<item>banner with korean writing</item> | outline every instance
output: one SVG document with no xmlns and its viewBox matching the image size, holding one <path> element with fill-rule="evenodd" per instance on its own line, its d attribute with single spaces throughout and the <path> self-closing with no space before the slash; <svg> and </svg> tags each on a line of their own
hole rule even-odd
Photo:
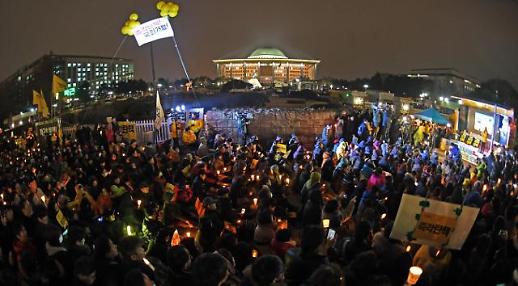
<svg viewBox="0 0 518 286">
<path fill-rule="evenodd" d="M 479 209 L 435 200 L 427 199 L 417 196 L 404 194 L 390 236 L 391 238 L 403 241 L 412 241 L 413 243 L 429 245 L 440 248 L 460 249 L 465 241 L 478 215 Z"/>
<path fill-rule="evenodd" d="M 124 139 L 131 140 L 136 140 L 137 138 L 136 126 L 135 122 L 131 122 L 123 121 L 124 122 L 119 122 L 119 128 L 121 135 Z"/>
<path fill-rule="evenodd" d="M 141 46 L 145 44 L 156 40 L 165 38 L 170 37 L 174 37 L 174 33 L 171 25 L 167 16 L 162 18 L 158 18 L 144 23 L 134 28 L 133 32 L 136 40 L 139 46 Z"/>
</svg>

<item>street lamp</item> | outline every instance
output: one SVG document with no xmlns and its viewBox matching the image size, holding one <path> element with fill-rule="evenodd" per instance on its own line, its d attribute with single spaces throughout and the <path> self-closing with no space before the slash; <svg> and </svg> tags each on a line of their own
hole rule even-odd
<svg viewBox="0 0 518 286">
<path fill-rule="evenodd" d="M 369 87 L 369 85 L 368 84 L 364 84 L 363 87 L 366 91 Z"/>
</svg>

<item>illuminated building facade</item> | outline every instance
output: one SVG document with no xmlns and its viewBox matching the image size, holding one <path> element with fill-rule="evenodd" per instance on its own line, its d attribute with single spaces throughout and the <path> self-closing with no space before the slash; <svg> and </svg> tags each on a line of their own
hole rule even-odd
<svg viewBox="0 0 518 286">
<path fill-rule="evenodd" d="M 256 78 L 262 85 L 269 85 L 278 83 L 282 83 L 286 84 L 295 80 L 316 80 L 317 66 L 320 62 L 319 60 L 297 59 L 288 58 L 283 52 L 277 49 L 257 49 L 251 55 L 246 58 L 212 60 L 216 65 L 218 77 L 237 79 L 246 81 Z"/>
<path fill-rule="evenodd" d="M 406 75 L 412 78 L 422 78 L 430 80 L 433 82 L 433 90 L 429 91 L 437 97 L 442 96 L 466 96 L 473 92 L 480 87 L 479 80 L 461 73 L 454 69 L 450 68 L 427 68 L 423 69 L 415 69 Z"/>
<path fill-rule="evenodd" d="M 0 100 L 6 102 L 11 102 L 10 106 L 4 105 L 0 106 L 0 115 L 7 115 L 14 111 L 17 112 L 29 106 L 32 106 L 32 90 L 42 91 L 48 104 L 50 104 L 51 87 L 52 77 L 55 74 L 64 80 L 67 84 L 67 91 L 65 91 L 65 96 L 72 96 L 78 86 L 84 82 L 88 82 L 90 93 L 95 94 L 105 85 L 109 86 L 114 82 L 126 81 L 134 78 L 134 66 L 131 60 L 120 58 L 89 56 L 65 55 L 57 55 L 51 54 L 42 56 L 33 62 L 21 68 L 2 82 L 0 82 Z"/>
</svg>

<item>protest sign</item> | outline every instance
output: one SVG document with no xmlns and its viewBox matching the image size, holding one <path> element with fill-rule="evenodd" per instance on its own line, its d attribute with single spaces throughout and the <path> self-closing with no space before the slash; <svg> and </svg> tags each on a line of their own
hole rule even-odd
<svg viewBox="0 0 518 286">
<path fill-rule="evenodd" d="M 127 140 L 135 140 L 137 139 L 136 126 L 135 122 L 131 122 L 123 121 L 124 122 L 119 122 L 119 129 L 122 137 Z"/>
<path fill-rule="evenodd" d="M 440 201 L 428 199 L 421 197 L 412 195 L 404 194 L 398 211 L 390 237 L 396 239 L 403 241 L 411 241 L 418 244 L 424 244 L 441 248 L 460 249 L 467 237 L 474 223 L 480 209 Z"/>
</svg>

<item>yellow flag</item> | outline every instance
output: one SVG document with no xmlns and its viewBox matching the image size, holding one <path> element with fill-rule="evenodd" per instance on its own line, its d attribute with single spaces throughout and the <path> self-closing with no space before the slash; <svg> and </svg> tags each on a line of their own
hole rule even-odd
<svg viewBox="0 0 518 286">
<path fill-rule="evenodd" d="M 55 75 L 53 75 L 52 84 L 52 96 L 56 96 L 56 93 L 59 93 L 64 91 L 67 87 L 67 85 L 65 81 L 59 77 Z"/>
<path fill-rule="evenodd" d="M 49 110 L 42 92 L 41 89 L 39 93 L 37 91 L 33 90 L 33 105 L 37 105 L 38 107 L 38 113 L 41 113 L 43 117 L 48 117 L 49 115 Z"/>
</svg>

